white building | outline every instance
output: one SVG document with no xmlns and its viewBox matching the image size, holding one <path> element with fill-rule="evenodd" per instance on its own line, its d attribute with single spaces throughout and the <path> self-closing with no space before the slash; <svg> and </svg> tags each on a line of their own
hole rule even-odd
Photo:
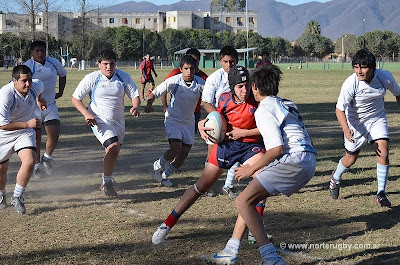
<svg viewBox="0 0 400 265">
<path fill-rule="evenodd" d="M 106 13 L 91 11 L 86 14 L 86 30 L 90 31 L 99 28 L 125 26 L 137 29 L 147 29 L 156 32 L 160 32 L 167 28 L 175 29 L 179 30 L 184 29 L 208 29 L 214 34 L 221 31 L 228 31 L 234 33 L 239 33 L 248 30 L 251 32 L 257 32 L 257 14 L 254 12 L 248 12 L 247 17 L 245 12 L 215 13 L 196 11 L 172 11 L 152 13 Z M 41 32 L 49 32 L 49 34 L 57 39 L 64 38 L 69 39 L 73 33 L 79 33 L 80 31 L 82 18 L 80 13 L 60 12 L 50 12 L 47 23 L 45 14 L 41 12 L 36 15 L 35 30 Z M 30 17 L 25 14 L 0 14 L 0 34 L 10 32 L 17 35 L 21 32 L 26 32 L 30 31 Z M 246 16 L 248 19 L 248 23 L 246 23 Z"/>
</svg>

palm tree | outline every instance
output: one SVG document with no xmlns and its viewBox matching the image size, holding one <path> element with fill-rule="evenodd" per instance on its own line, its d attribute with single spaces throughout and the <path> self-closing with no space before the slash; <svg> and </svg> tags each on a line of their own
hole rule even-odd
<svg viewBox="0 0 400 265">
<path fill-rule="evenodd" d="M 308 33 L 320 35 L 321 33 L 321 28 L 318 22 L 314 20 L 312 20 L 307 24 L 305 32 Z"/>
</svg>

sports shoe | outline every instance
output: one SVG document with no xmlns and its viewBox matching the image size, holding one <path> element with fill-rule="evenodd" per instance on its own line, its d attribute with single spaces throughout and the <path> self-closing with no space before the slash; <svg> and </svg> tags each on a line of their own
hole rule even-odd
<svg viewBox="0 0 400 265">
<path fill-rule="evenodd" d="M 248 243 L 250 244 L 254 244 L 256 243 L 256 239 L 255 238 L 249 229 L 248 234 Z M 273 236 L 269 234 L 266 234 L 267 237 L 269 241 L 272 241 L 273 240 Z"/>
<path fill-rule="evenodd" d="M 24 203 L 24 199 L 21 194 L 21 196 L 17 197 L 12 196 L 11 199 L 11 204 L 15 206 L 17 213 L 24 214 L 26 213 L 26 209 Z"/>
<path fill-rule="evenodd" d="M 6 200 L 6 196 L 4 195 L 0 195 L 0 210 L 3 209 L 7 208 Z"/>
<path fill-rule="evenodd" d="M 52 175 L 53 171 L 53 164 L 55 163 L 53 159 L 51 158 L 47 158 L 43 156 L 45 155 L 42 155 L 41 159 L 41 163 L 43 164 L 45 171 L 46 175 Z"/>
<path fill-rule="evenodd" d="M 35 167 L 33 171 L 33 176 L 38 177 L 42 176 L 43 175 L 43 171 L 38 167 Z"/>
<path fill-rule="evenodd" d="M 215 189 L 211 188 L 204 194 L 208 197 L 216 197 L 217 193 L 216 193 Z"/>
<path fill-rule="evenodd" d="M 222 193 L 228 195 L 231 199 L 235 199 L 239 194 L 239 192 L 236 188 L 232 186 L 233 187 L 227 187 L 223 186 L 222 191 Z"/>
<path fill-rule="evenodd" d="M 388 199 L 386 193 L 383 191 L 382 191 L 378 193 L 375 200 L 377 200 L 375 201 L 381 205 L 381 207 L 391 207 L 391 203 Z"/>
<path fill-rule="evenodd" d="M 111 180 L 110 182 L 106 182 L 103 186 L 103 183 L 100 187 L 100 188 L 105 194 L 106 195 L 110 197 L 116 197 L 118 195 L 113 186 L 113 182 Z"/>
<path fill-rule="evenodd" d="M 231 265 L 236 264 L 238 259 L 237 254 L 233 253 L 229 253 L 224 250 L 222 250 L 212 255 L 205 255 L 200 258 L 208 264 L 212 264 Z"/>
<path fill-rule="evenodd" d="M 165 242 L 165 238 L 167 234 L 168 234 L 171 229 L 172 228 L 168 227 L 165 223 L 162 223 L 157 229 L 157 231 L 153 234 L 152 239 L 152 243 L 156 245 L 157 245 L 161 243 Z"/>
<path fill-rule="evenodd" d="M 262 265 L 286 265 L 286 263 L 283 259 L 282 257 L 278 256 L 277 257 L 269 258 L 263 260 Z"/>
<path fill-rule="evenodd" d="M 163 185 L 167 187 L 172 187 L 173 185 L 173 183 L 167 178 L 169 177 L 166 177 L 164 172 L 162 172 L 159 170 L 158 170 L 154 172 L 154 178 Z"/>
<path fill-rule="evenodd" d="M 340 182 L 335 180 L 333 177 L 333 175 L 335 171 L 333 171 L 331 180 L 329 184 L 329 188 L 330 194 L 333 199 L 338 199 L 339 195 Z"/>
</svg>

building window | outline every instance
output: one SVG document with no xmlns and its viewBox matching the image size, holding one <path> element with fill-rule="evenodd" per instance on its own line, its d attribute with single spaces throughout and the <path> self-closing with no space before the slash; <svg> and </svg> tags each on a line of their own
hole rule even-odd
<svg viewBox="0 0 400 265">
<path fill-rule="evenodd" d="M 122 18 L 122 24 L 128 24 L 128 19 L 126 18 Z"/>
<path fill-rule="evenodd" d="M 114 18 L 109 18 L 109 23 L 113 24 L 114 22 Z"/>
<path fill-rule="evenodd" d="M 102 18 L 98 18 L 98 24 L 102 24 Z"/>
<path fill-rule="evenodd" d="M 226 23 L 230 23 L 231 21 L 231 17 L 226 17 Z"/>
<path fill-rule="evenodd" d="M 173 17 L 173 21 L 175 24 L 176 21 L 176 17 Z"/>
<path fill-rule="evenodd" d="M 254 18 L 253 17 L 249 17 L 249 23 L 250 25 L 254 25 Z"/>
<path fill-rule="evenodd" d="M 237 17 L 237 25 L 239 26 L 243 26 L 244 25 L 243 22 L 243 18 L 241 17 Z"/>
<path fill-rule="evenodd" d="M 158 22 L 157 18 L 154 18 L 154 23 L 157 23 Z"/>
<path fill-rule="evenodd" d="M 135 21 L 136 24 L 140 24 L 141 23 L 141 19 L 140 18 L 136 18 Z"/>
<path fill-rule="evenodd" d="M 168 17 L 168 24 L 172 23 L 171 22 L 171 17 Z"/>
<path fill-rule="evenodd" d="M 41 23 L 42 25 L 42 18 L 37 18 L 36 20 L 36 24 L 40 25 Z"/>
<path fill-rule="evenodd" d="M 6 20 L 6 26 L 13 26 L 14 22 L 11 20 Z"/>
<path fill-rule="evenodd" d="M 218 24 L 219 20 L 219 17 L 214 17 L 214 21 L 213 19 L 214 23 L 215 24 L 213 25 Z"/>
</svg>

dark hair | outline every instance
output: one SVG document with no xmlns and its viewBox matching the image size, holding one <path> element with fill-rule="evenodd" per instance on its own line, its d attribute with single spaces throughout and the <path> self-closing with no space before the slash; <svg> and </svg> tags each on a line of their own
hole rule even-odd
<svg viewBox="0 0 400 265">
<path fill-rule="evenodd" d="M 97 58 L 98 63 L 102 63 L 100 62 L 108 60 L 112 60 L 116 61 L 116 55 L 114 51 L 110 49 L 104 49 L 100 51 L 98 55 L 98 60 Z"/>
<path fill-rule="evenodd" d="M 42 47 L 46 49 L 46 43 L 43 41 L 33 41 L 30 46 L 30 51 L 32 51 L 36 48 L 38 47 Z"/>
<path fill-rule="evenodd" d="M 32 75 L 31 69 L 28 66 L 24 65 L 17 65 L 19 66 L 15 66 L 12 71 L 12 78 L 16 80 L 19 80 L 20 76 L 20 74 L 30 74 Z"/>
<path fill-rule="evenodd" d="M 200 53 L 198 49 L 194 48 L 191 48 L 186 51 L 186 55 L 190 55 L 194 56 L 199 59 L 200 59 Z"/>
<path fill-rule="evenodd" d="M 279 91 L 279 83 L 281 79 L 281 75 L 282 73 L 279 67 L 274 65 L 265 65 L 261 67 L 254 69 L 251 73 L 250 77 L 250 81 L 251 85 L 255 84 L 259 91 L 260 95 L 267 96 L 276 96 Z"/>
<path fill-rule="evenodd" d="M 352 63 L 352 67 L 354 67 L 356 65 L 364 65 L 368 67 L 369 68 L 376 68 L 376 59 L 372 52 L 366 49 L 360 49 L 360 50 L 356 52 L 356 53 L 353 57 Z"/>
<path fill-rule="evenodd" d="M 194 57 L 190 55 L 185 55 L 181 58 L 180 63 L 180 67 L 182 68 L 184 64 L 192 65 L 192 66 L 196 67 L 197 63 L 196 59 L 192 58 Z"/>
<path fill-rule="evenodd" d="M 237 51 L 234 47 L 230 46 L 225 46 L 220 50 L 219 57 L 220 61 L 224 56 L 230 56 L 234 58 L 236 60 L 238 60 L 238 55 Z"/>
</svg>

